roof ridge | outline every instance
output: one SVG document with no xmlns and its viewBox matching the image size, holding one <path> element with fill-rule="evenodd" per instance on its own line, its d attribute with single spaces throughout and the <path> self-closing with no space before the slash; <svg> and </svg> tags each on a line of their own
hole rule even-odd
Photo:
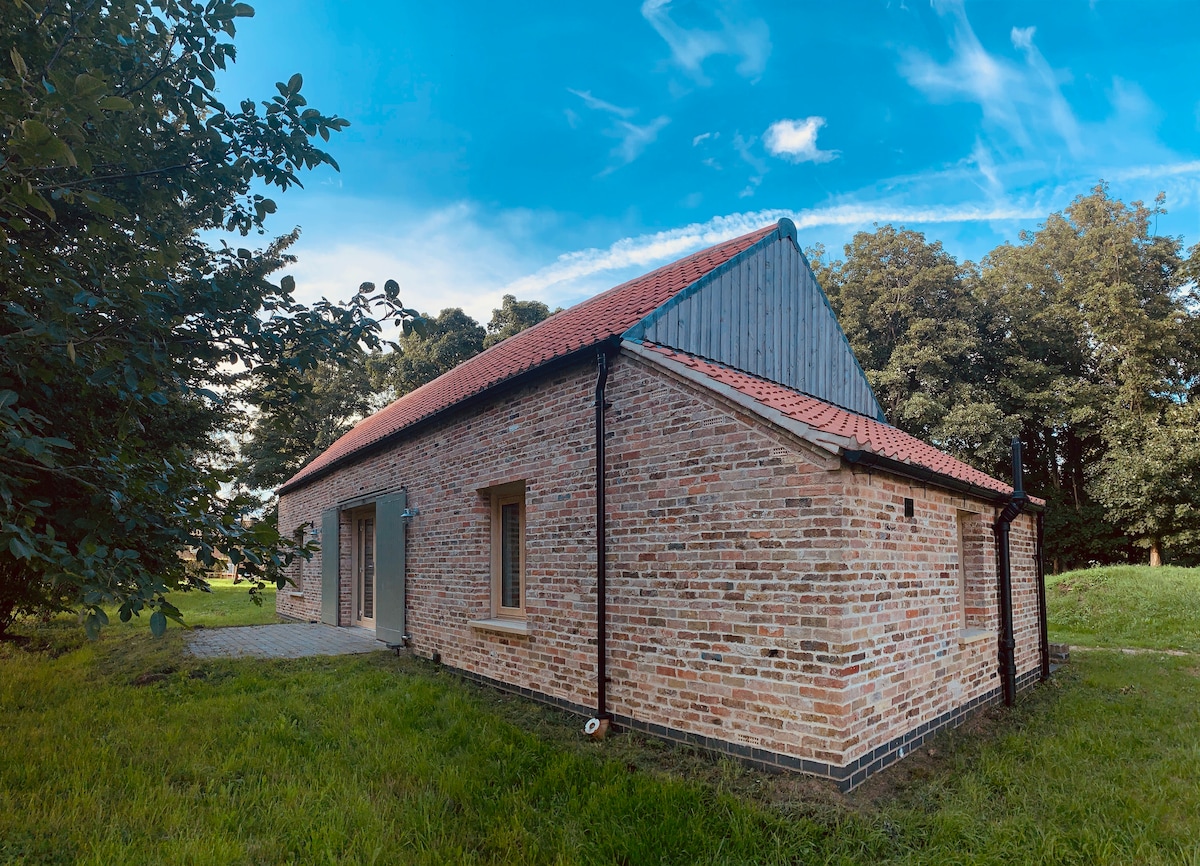
<svg viewBox="0 0 1200 866">
<path fill-rule="evenodd" d="M 423 421 L 553 361 L 616 338 L 670 298 L 777 231 L 789 232 L 790 222 L 782 220 L 758 230 L 711 245 L 588 298 L 492 346 L 359 422 L 279 488 L 280 494 L 308 482 Z"/>
</svg>

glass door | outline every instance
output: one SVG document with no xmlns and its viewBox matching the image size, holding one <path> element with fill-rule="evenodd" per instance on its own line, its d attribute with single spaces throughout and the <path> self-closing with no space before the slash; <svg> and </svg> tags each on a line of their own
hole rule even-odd
<svg viewBox="0 0 1200 866">
<path fill-rule="evenodd" d="M 371 628 L 375 628 L 375 515 L 373 510 L 356 512 L 354 519 L 355 554 L 354 559 L 355 589 L 354 595 L 355 615 L 355 625 Z"/>
</svg>

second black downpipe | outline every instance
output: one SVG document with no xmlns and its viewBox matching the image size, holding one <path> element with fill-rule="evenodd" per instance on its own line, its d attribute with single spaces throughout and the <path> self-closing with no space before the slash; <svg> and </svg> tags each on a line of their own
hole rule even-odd
<svg viewBox="0 0 1200 866">
<path fill-rule="evenodd" d="M 1016 688 L 1015 640 L 1013 618 L 1012 587 L 1010 549 L 1010 529 L 1012 521 L 1021 513 L 1028 502 L 1028 498 L 1023 489 L 1021 446 L 1019 437 L 1012 438 L 1013 493 L 996 520 L 994 526 L 997 542 L 1001 622 L 1002 629 L 1000 637 L 999 660 L 1005 706 L 1011 706 L 1015 703 Z"/>
</svg>

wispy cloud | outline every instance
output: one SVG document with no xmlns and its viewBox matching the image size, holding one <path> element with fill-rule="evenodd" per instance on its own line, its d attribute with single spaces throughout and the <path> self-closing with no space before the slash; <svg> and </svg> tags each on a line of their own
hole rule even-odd
<svg viewBox="0 0 1200 866">
<path fill-rule="evenodd" d="M 763 72 L 772 47 L 768 27 L 761 19 L 735 20 L 728 9 L 719 8 L 714 13 L 717 26 L 711 29 L 687 28 L 678 23 L 671 15 L 671 0 L 644 0 L 641 10 L 643 16 L 667 43 L 671 51 L 674 62 L 699 84 L 706 85 L 709 81 L 702 68 L 709 57 L 723 55 L 737 58 L 736 72 L 743 77 L 755 79 Z"/>
<path fill-rule="evenodd" d="M 601 176 L 609 174 L 637 159 L 646 148 L 656 140 L 659 133 L 671 120 L 665 116 L 660 116 L 644 124 L 635 124 L 631 120 L 637 113 L 637 109 L 617 105 L 596 97 L 589 91 L 582 91 L 568 88 L 568 92 L 580 98 L 588 108 L 612 116 L 612 121 L 603 134 L 620 140 L 610 153 L 617 161 L 601 172 Z M 576 122 L 570 122 L 573 129 L 579 127 L 578 116 L 568 109 L 568 121 L 573 114 Z"/>
<path fill-rule="evenodd" d="M 836 159 L 840 152 L 835 150 L 820 150 L 817 145 L 817 133 L 826 123 L 825 117 L 811 116 L 802 120 L 782 119 L 770 125 L 763 137 L 763 143 L 769 153 L 796 163 L 807 162 L 822 163 Z"/>
<path fill-rule="evenodd" d="M 602 173 L 606 174 L 632 162 L 651 144 L 657 139 L 658 133 L 670 122 L 668 117 L 660 116 L 648 123 L 640 126 L 627 121 L 616 121 L 615 131 L 609 131 L 620 139 L 620 143 L 611 152 L 619 161 L 619 165 L 610 167 Z"/>
<path fill-rule="evenodd" d="M 337 212 L 358 215 L 356 219 L 343 224 L 336 240 L 326 235 L 318 243 L 303 234 L 294 249 L 299 261 L 285 272 L 295 275 L 298 299 L 307 303 L 322 297 L 337 299 L 350 297 L 362 281 L 371 280 L 381 285 L 386 279 L 396 279 L 401 287 L 400 297 L 406 305 L 435 314 L 448 307 L 459 307 L 482 324 L 489 320 L 492 309 L 502 306 L 503 286 L 535 266 L 540 247 L 535 239 L 546 229 L 538 215 L 518 211 L 495 215 L 471 203 L 461 202 L 424 213 L 398 213 L 394 207 L 382 207 L 377 201 L 336 199 Z M 471 255 L 462 255 L 465 239 L 470 238 Z"/>
<path fill-rule="evenodd" d="M 910 84 L 936 101 L 970 101 L 980 106 L 988 132 L 994 146 L 1024 150 L 1046 145 L 1050 138 L 1077 154 L 1080 147 L 1079 125 L 1060 87 L 1067 76 L 1052 69 L 1035 44 L 1035 27 L 1011 27 L 1010 38 L 1013 47 L 1024 55 L 1024 63 L 994 55 L 984 48 L 971 25 L 961 0 L 946 0 L 934 4 L 949 27 L 948 41 L 953 55 L 944 65 L 919 52 L 907 52 L 901 64 L 901 72 Z"/>
<path fill-rule="evenodd" d="M 903 223 L 909 225 L 1027 220 L 1046 215 L 1042 208 L 1011 203 L 991 206 L 904 207 L 885 204 L 842 204 L 800 211 L 774 209 L 732 214 L 670 230 L 621 239 L 607 247 L 586 249 L 562 254 L 551 264 L 510 283 L 504 290 L 522 297 L 540 297 L 553 288 L 605 272 L 635 267 L 648 268 L 763 227 L 784 217 L 791 218 L 799 230 L 827 226 L 868 227 L 875 223 Z"/>
<path fill-rule="evenodd" d="M 625 119 L 633 117 L 636 113 L 636 109 L 618 106 L 593 96 L 590 91 L 580 91 L 568 87 L 569 92 L 583 100 L 586 106 L 591 109 L 606 112 Z"/>
<path fill-rule="evenodd" d="M 745 138 L 739 134 L 734 135 L 732 143 L 740 158 L 755 171 L 747 180 L 747 184 L 739 194 L 739 198 L 746 198 L 751 196 L 757 191 L 769 169 L 765 162 L 753 152 L 752 147 L 757 140 L 755 137 Z"/>
</svg>

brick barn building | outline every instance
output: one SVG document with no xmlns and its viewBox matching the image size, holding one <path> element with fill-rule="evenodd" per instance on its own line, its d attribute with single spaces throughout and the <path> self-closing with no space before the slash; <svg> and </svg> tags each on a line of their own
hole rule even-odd
<svg viewBox="0 0 1200 866">
<path fill-rule="evenodd" d="M 322 552 L 294 572 L 295 586 L 278 594 L 278 612 L 293 618 L 374 629 L 379 639 L 441 662 L 469 676 L 585 714 L 764 765 L 829 777 L 847 789 L 985 703 L 1006 699 L 1047 671 L 1038 502 L 889 425 L 796 241 L 795 227 L 786 221 L 711 247 L 594 297 L 490 348 L 363 421 L 280 488 L 280 529 L 320 541 Z"/>
</svg>

